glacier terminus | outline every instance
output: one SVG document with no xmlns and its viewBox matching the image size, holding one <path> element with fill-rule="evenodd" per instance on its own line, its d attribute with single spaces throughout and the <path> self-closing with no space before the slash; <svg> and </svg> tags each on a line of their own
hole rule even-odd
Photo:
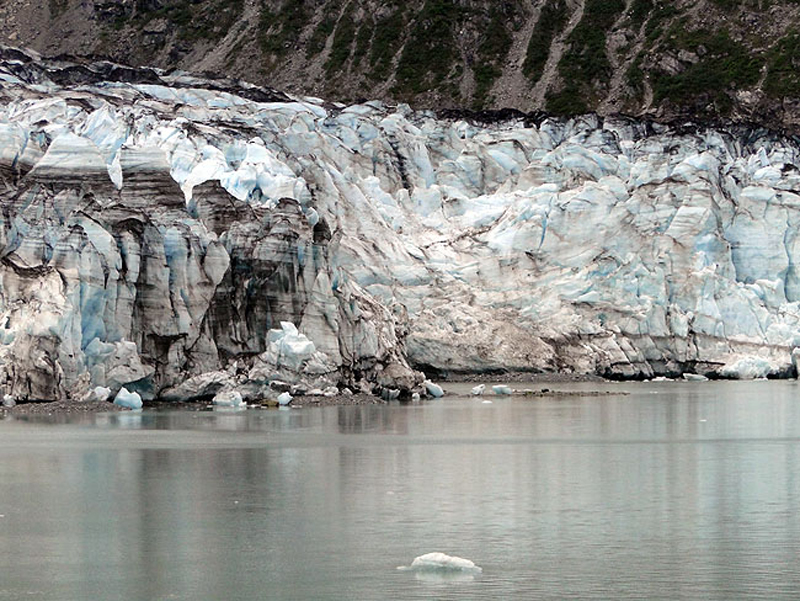
<svg viewBox="0 0 800 601">
<path fill-rule="evenodd" d="M 346 106 L 223 80 L 202 79 L 185 73 L 43 59 L 32 53 L 2 47 L 0 61 L 0 392 L 19 400 L 84 399 L 100 386 L 112 397 L 138 395 L 143 399 L 236 398 L 241 403 L 273 393 L 336 386 L 372 392 L 397 391 L 404 397 L 431 390 L 422 373 L 517 371 L 587 373 L 622 379 L 690 374 L 731 378 L 795 377 L 800 343 L 800 147 L 796 139 L 746 125 L 665 124 L 622 117 L 553 118 L 516 115 L 490 121 L 463 114 L 439 115 L 376 102 Z"/>
</svg>

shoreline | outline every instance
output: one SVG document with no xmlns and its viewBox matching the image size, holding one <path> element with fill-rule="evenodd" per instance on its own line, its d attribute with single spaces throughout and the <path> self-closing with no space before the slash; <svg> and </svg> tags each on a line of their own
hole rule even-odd
<svg viewBox="0 0 800 601">
<path fill-rule="evenodd" d="M 595 374 L 561 373 L 545 373 L 519 372 L 515 371 L 506 373 L 464 373 L 460 372 L 436 376 L 430 379 L 435 382 L 448 383 L 487 383 L 491 382 L 541 384 L 576 383 L 608 383 L 614 381 Z"/>
<path fill-rule="evenodd" d="M 116 405 L 110 401 L 92 401 L 88 402 L 72 401 L 34 401 L 18 404 L 13 407 L 0 406 L 0 419 L 9 416 L 38 416 L 60 414 L 81 414 L 111 412 L 128 412 L 132 410 Z M 378 397 L 366 394 L 340 395 L 330 396 L 331 397 L 306 395 L 294 397 L 289 407 L 315 407 L 369 405 L 381 405 L 389 403 Z M 159 412 L 176 411 L 202 412 L 206 411 L 234 409 L 222 406 L 216 407 L 208 400 L 184 401 L 156 401 L 144 403 L 142 410 Z M 278 408 L 277 402 L 265 401 L 258 403 L 248 403 L 247 409 L 261 410 Z"/>
<path fill-rule="evenodd" d="M 128 412 L 132 410 L 116 405 L 110 401 L 73 402 L 69 401 L 33 401 L 9 407 L 0 406 L 0 419 L 9 416 L 32 416 Z M 445 391 L 445 396 L 440 398 L 426 398 L 421 400 L 429 402 L 460 396 L 485 400 L 509 398 L 559 398 L 581 396 L 594 397 L 628 395 L 628 391 L 566 390 L 553 390 L 549 388 L 532 388 L 514 388 L 512 394 L 500 395 L 494 394 L 490 389 L 483 395 L 472 396 L 467 393 L 459 395 Z M 412 404 L 410 400 L 388 401 L 371 394 L 360 393 L 348 395 L 340 394 L 328 396 L 306 395 L 295 396 L 288 408 L 384 405 L 393 403 Z M 201 412 L 220 410 L 232 410 L 236 408 L 213 405 L 210 400 L 181 401 L 156 401 L 145 402 L 142 410 L 160 412 L 176 411 Z M 582 382 L 612 382 L 607 380 L 593 379 L 540 379 L 536 381 L 506 379 L 507 383 L 526 383 L 531 385 Z M 280 408 L 276 401 L 265 401 L 246 404 L 248 410 L 275 410 Z M 443 383 L 470 383 L 482 380 L 438 380 Z M 487 377 L 484 381 L 496 381 L 496 378 Z"/>
<path fill-rule="evenodd" d="M 460 396 L 486 400 L 509 398 L 561 398 L 581 396 L 590 397 L 622 396 L 631 394 L 623 390 L 563 390 L 551 389 L 546 385 L 571 384 L 617 384 L 659 381 L 678 383 L 693 382 L 681 378 L 658 380 L 636 380 L 622 381 L 605 378 L 592 374 L 511 372 L 506 374 L 490 373 L 480 373 L 476 374 L 460 373 L 431 378 L 433 382 L 440 384 L 444 389 L 444 399 Z M 131 411 L 126 408 L 115 405 L 110 401 L 33 401 L 20 403 L 11 408 L 0 405 L 0 417 L 82 414 Z M 366 393 L 340 394 L 329 396 L 319 395 L 296 395 L 287 408 L 382 405 L 394 403 L 411 404 L 412 400 L 388 401 L 376 395 Z M 235 408 L 213 405 L 210 399 L 188 401 L 171 401 L 155 400 L 144 403 L 143 410 L 160 412 L 173 411 L 191 411 L 198 412 L 218 410 L 230 410 Z M 466 390 L 459 395 L 447 391 L 447 384 L 488 384 L 493 383 L 504 384 L 513 389 L 512 395 L 497 395 L 488 387 L 483 395 L 471 396 Z M 247 409 L 262 410 L 279 409 L 278 402 L 271 400 L 247 403 Z M 440 399 L 425 397 L 422 401 L 433 402 Z"/>
</svg>

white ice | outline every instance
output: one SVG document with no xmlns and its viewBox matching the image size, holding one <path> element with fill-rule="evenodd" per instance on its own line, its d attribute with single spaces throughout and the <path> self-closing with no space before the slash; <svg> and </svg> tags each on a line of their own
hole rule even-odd
<svg viewBox="0 0 800 601">
<path fill-rule="evenodd" d="M 219 392 L 213 397 L 212 402 L 213 405 L 221 407 L 238 408 L 245 408 L 246 404 L 243 400 L 242 394 L 238 391 L 234 390 L 224 390 Z"/>
<path fill-rule="evenodd" d="M 482 572 L 482 568 L 476 565 L 473 561 L 456 556 L 452 556 L 439 552 L 433 552 L 416 557 L 410 566 L 397 568 L 403 570 L 407 570 L 423 572 L 458 572 L 478 574 Z"/>
<path fill-rule="evenodd" d="M 134 410 L 142 409 L 143 405 L 141 396 L 136 392 L 131 392 L 123 387 L 118 392 L 114 400 L 114 404 L 122 407 Z"/>
<path fill-rule="evenodd" d="M 444 396 L 444 391 L 442 387 L 434 383 L 429 380 L 424 380 L 423 384 L 426 390 L 429 395 L 435 398 L 440 398 Z"/>
</svg>

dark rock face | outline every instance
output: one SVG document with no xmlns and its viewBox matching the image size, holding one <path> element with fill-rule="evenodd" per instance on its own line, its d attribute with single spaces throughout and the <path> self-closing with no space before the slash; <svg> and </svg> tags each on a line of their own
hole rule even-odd
<svg viewBox="0 0 800 601">
<path fill-rule="evenodd" d="M 550 114 L 573 115 L 592 111 L 607 115 L 622 113 L 668 121 L 684 119 L 730 119 L 799 132 L 800 79 L 796 57 L 800 48 L 800 5 L 792 0 L 737 2 L 726 0 L 505 0 L 410 0 L 405 2 L 309 0 L 54 0 L 35 3 L 8 2 L 0 8 L 0 42 L 31 47 L 51 57 L 73 55 L 226 76 L 344 102 L 360 102 L 364 98 L 410 103 L 418 108 L 483 110 L 511 108 L 527 113 L 544 110 Z M 95 76 L 82 67 L 62 72 L 60 83 L 87 82 Z M 273 91 L 245 86 L 239 93 L 250 100 L 269 102 Z M 117 80 L 155 75 L 121 70 L 104 77 Z"/>
</svg>

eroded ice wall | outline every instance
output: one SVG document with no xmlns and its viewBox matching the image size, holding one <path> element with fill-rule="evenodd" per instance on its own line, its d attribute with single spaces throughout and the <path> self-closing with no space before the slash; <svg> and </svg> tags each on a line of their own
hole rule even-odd
<svg viewBox="0 0 800 601">
<path fill-rule="evenodd" d="M 82 385 L 135 386 L 149 394 L 181 398 L 231 376 L 253 389 L 286 372 L 269 353 L 269 330 L 290 321 L 312 340 L 319 355 L 299 367 L 319 382 L 370 382 L 412 388 L 418 381 L 404 361 L 443 370 L 564 370 L 630 377 L 684 372 L 753 377 L 793 373 L 792 351 L 800 338 L 797 143 L 761 130 L 664 126 L 621 119 L 514 121 L 483 125 L 372 103 L 346 107 L 220 86 L 180 74 L 127 72 L 123 81 L 105 81 L 109 67 L 84 67 L 80 81 L 62 88 L 51 75 L 72 67 L 5 52 L 0 110 L 0 168 L 3 190 L 0 344 L 6 386 L 18 397 L 53 398 Z"/>
</svg>

